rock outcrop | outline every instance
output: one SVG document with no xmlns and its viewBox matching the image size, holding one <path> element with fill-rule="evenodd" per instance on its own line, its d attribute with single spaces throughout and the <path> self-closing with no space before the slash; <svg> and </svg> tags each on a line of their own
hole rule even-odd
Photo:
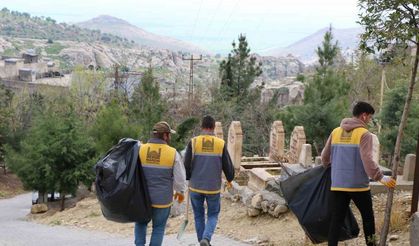
<svg viewBox="0 0 419 246">
<path fill-rule="evenodd" d="M 53 60 L 58 60 L 60 64 L 68 70 L 77 65 L 95 68 L 112 69 L 115 64 L 125 67 L 134 72 L 140 73 L 150 66 L 154 68 L 154 74 L 159 82 L 162 92 L 170 92 L 175 90 L 180 93 L 184 92 L 188 89 L 189 78 L 190 62 L 182 58 L 187 57 L 191 54 L 181 52 L 177 52 L 165 49 L 153 49 L 143 46 L 136 46 L 128 47 L 117 45 L 113 45 L 96 42 L 89 43 L 83 42 L 54 40 L 53 44 L 48 43 L 47 40 L 14 38 L 4 38 L 0 37 L 0 51 L 5 51 L 16 44 L 20 47 L 21 51 L 15 51 L 16 55 L 25 51 L 29 46 L 40 53 L 43 58 L 47 57 Z M 304 65 L 295 58 L 291 56 L 285 57 L 263 57 L 255 54 L 258 62 L 262 62 L 262 75 L 258 77 L 252 86 L 256 86 L 264 83 L 268 89 L 276 86 L 270 86 L 281 81 L 287 81 L 289 77 L 294 77 L 303 72 Z M 219 83 L 219 63 L 224 59 L 219 56 L 203 55 L 202 60 L 194 61 L 194 83 L 196 87 L 207 88 L 214 84 Z M 295 101 L 298 101 L 298 97 L 302 95 L 300 85 L 295 84 L 287 85 L 289 89 L 290 98 L 281 98 L 279 104 L 284 104 Z M 208 90 L 201 90 L 209 94 Z"/>
</svg>

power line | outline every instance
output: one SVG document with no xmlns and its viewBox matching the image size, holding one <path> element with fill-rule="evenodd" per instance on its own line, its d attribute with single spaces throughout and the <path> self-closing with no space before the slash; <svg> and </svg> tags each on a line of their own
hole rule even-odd
<svg viewBox="0 0 419 246">
<path fill-rule="evenodd" d="M 216 43 L 220 42 L 222 40 L 221 35 L 226 28 L 230 21 L 233 14 L 236 9 L 237 6 L 239 2 L 239 0 L 236 0 L 236 1 L 233 7 L 231 12 L 226 21 L 220 30 L 220 32 L 219 32 L 217 37 L 219 38 L 214 42 L 213 43 L 213 44 Z"/>
<path fill-rule="evenodd" d="M 200 3 L 199 7 L 194 23 L 191 34 L 191 39 L 194 34 L 196 26 L 200 13 L 202 6 L 203 0 L 201 0 Z"/>
<path fill-rule="evenodd" d="M 222 2 L 222 0 L 219 0 L 216 7 L 215 11 L 213 11 L 213 13 L 209 20 L 207 27 L 205 30 L 204 34 L 207 34 L 212 23 L 216 15 L 217 14 Z M 202 41 L 203 37 L 201 34 L 199 41 L 199 43 Z"/>
</svg>

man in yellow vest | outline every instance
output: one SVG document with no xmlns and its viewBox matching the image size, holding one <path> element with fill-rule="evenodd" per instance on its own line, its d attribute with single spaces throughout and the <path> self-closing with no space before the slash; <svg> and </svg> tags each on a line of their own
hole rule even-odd
<svg viewBox="0 0 419 246">
<path fill-rule="evenodd" d="M 172 134 L 177 132 L 173 131 L 167 122 L 162 121 L 155 124 L 152 131 L 152 138 L 145 144 L 141 145 L 139 152 L 139 157 L 144 173 L 152 205 L 152 219 L 153 229 L 149 246 L 160 246 L 162 243 L 166 225 L 173 199 L 173 189 L 176 192 L 174 197 L 180 204 L 184 198 L 183 194 L 186 188 L 185 170 L 180 157 L 176 150 L 168 145 Z M 146 234 L 148 222 L 137 222 L 135 225 L 135 242 L 136 246 L 144 246 L 146 242 Z"/>
<path fill-rule="evenodd" d="M 395 180 L 388 176 L 384 176 L 373 156 L 373 134 L 367 130 L 367 124 L 370 122 L 375 111 L 371 105 L 365 102 L 358 102 L 353 109 L 353 117 L 343 119 L 339 127 L 333 130 L 326 143 L 321 155 L 323 165 L 327 166 L 331 164 L 331 203 L 330 205 L 331 219 L 328 238 L 328 245 L 337 245 L 342 224 L 349 207 L 350 199 L 354 202 L 361 214 L 365 239 L 367 245 L 375 245 L 375 226 L 373 209 L 369 183 L 369 178 L 382 183 L 389 188 L 395 188 Z"/>
<path fill-rule="evenodd" d="M 231 187 L 231 182 L 234 178 L 234 168 L 227 150 L 224 140 L 214 136 L 215 120 L 210 116 L 203 117 L 201 126 L 202 130 L 201 134 L 190 141 L 187 147 L 185 155 L 184 163 L 186 171 L 186 179 L 189 180 L 189 187 L 191 202 L 194 214 L 196 234 L 201 246 L 209 246 L 213 234 L 217 223 L 220 210 L 220 196 L 223 171 L 228 182 L 227 186 Z M 204 201 L 207 205 L 207 220 L 205 220 L 205 214 Z"/>
</svg>

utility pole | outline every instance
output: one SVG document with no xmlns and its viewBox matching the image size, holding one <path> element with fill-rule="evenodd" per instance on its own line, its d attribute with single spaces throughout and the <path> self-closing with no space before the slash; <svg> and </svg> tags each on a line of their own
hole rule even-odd
<svg viewBox="0 0 419 246">
<path fill-rule="evenodd" d="M 199 58 L 194 58 L 193 54 L 192 56 L 191 54 L 190 58 L 185 58 L 184 54 L 183 56 L 182 54 L 182 60 L 190 61 L 190 78 L 188 90 L 188 99 L 190 103 L 193 99 L 194 92 L 193 75 L 193 62 L 197 60 L 202 60 L 202 55 L 199 56 Z"/>
<path fill-rule="evenodd" d="M 115 70 L 114 75 L 114 86 L 115 90 L 117 90 L 119 86 L 119 75 L 118 71 L 119 65 L 117 64 L 114 65 Z"/>
<path fill-rule="evenodd" d="M 176 85 L 178 81 L 177 78 L 176 78 L 173 84 L 173 101 L 175 108 L 176 112 L 178 108 L 177 104 L 176 91 Z"/>
</svg>

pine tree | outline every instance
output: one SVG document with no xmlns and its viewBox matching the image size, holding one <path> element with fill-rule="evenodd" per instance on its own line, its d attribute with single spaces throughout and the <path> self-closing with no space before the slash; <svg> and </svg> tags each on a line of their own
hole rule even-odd
<svg viewBox="0 0 419 246">
<path fill-rule="evenodd" d="M 321 104 L 325 104 L 335 98 L 346 94 L 349 88 L 348 84 L 346 84 L 344 78 L 338 74 L 337 69 L 335 65 L 335 61 L 339 52 L 339 49 L 337 41 L 333 44 L 333 40 L 332 27 L 325 33 L 322 46 L 317 48 L 316 52 L 318 56 L 319 65 L 316 69 L 316 73 L 312 81 L 309 81 L 304 93 L 304 100 L 305 104 L 313 103 L 317 101 Z"/>
<path fill-rule="evenodd" d="M 405 85 L 401 84 L 392 89 L 387 92 L 382 111 L 380 113 L 380 117 L 382 124 L 382 130 L 379 136 L 381 145 L 384 153 L 392 154 L 396 140 L 398 131 L 398 127 L 403 110 L 404 102 L 406 98 L 407 90 Z M 411 110 L 411 115 L 408 119 L 404 137 L 401 143 L 401 156 L 405 156 L 407 154 L 415 152 L 416 143 L 418 134 L 418 130 L 417 126 L 419 125 L 419 104 L 413 104 Z"/>
<path fill-rule="evenodd" d="M 156 122 L 161 121 L 163 115 L 166 111 L 166 105 L 165 101 L 161 98 L 159 90 L 159 86 L 158 82 L 154 76 L 152 67 L 150 66 L 143 76 L 140 83 L 134 88 L 134 91 L 129 104 L 130 120 L 136 124 L 138 124 L 140 129 L 140 139 L 145 140 L 149 137 L 153 126 Z"/>
<path fill-rule="evenodd" d="M 315 150 L 319 155 L 330 133 L 339 123 L 340 119 L 344 117 L 348 104 L 347 94 L 350 87 L 346 81 L 344 76 L 340 73 L 338 68 L 335 63 L 339 50 L 337 42 L 333 43 L 333 37 L 331 28 L 326 33 L 321 47 L 316 48 L 319 59 L 319 64 L 313 77 L 307 80 L 306 87 L 304 93 L 304 105 L 300 106 L 291 106 L 279 115 L 286 117 L 283 120 L 291 126 L 297 125 L 301 125 L 305 126 L 305 131 L 308 142 L 312 142 Z"/>
<path fill-rule="evenodd" d="M 125 109 L 118 100 L 114 99 L 106 105 L 100 110 L 92 127 L 90 131 L 90 135 L 94 138 L 95 148 L 98 155 L 102 155 L 106 153 L 112 146 L 118 143 L 121 138 L 132 138 L 136 139 L 138 135 L 138 127 L 130 123 Z"/>
<path fill-rule="evenodd" d="M 59 99 L 41 114 L 36 114 L 33 124 L 28 133 L 21 142 L 18 151 L 6 145 L 6 158 L 10 168 L 18 175 L 27 189 L 38 190 L 41 198 L 44 193 L 57 191 L 61 193 L 62 199 L 61 209 L 64 209 L 64 194 L 74 194 L 80 181 L 91 180 L 92 173 L 90 169 L 94 155 L 94 151 L 91 139 L 87 136 L 79 118 L 75 114 L 74 107 L 67 101 Z"/>
<path fill-rule="evenodd" d="M 221 90 L 226 99 L 235 98 L 239 101 L 242 97 L 247 95 L 250 86 L 258 76 L 260 76 L 262 72 L 261 67 L 261 61 L 256 65 L 256 57 L 250 55 L 250 49 L 245 35 L 240 34 L 238 38 L 239 45 L 237 47 L 234 40 L 232 44 L 233 48 L 226 60 L 223 60 L 220 64 L 219 70 L 219 74 L 221 79 Z"/>
<path fill-rule="evenodd" d="M 320 66 L 316 68 L 317 72 L 320 73 L 325 72 L 326 69 L 334 65 L 336 57 L 337 57 L 339 51 L 338 42 L 337 40 L 333 45 L 333 40 L 332 27 L 330 26 L 328 31 L 325 33 L 324 38 L 322 42 L 322 46 L 317 48 L 316 53 L 317 54 L 319 58 L 318 63 L 319 61 Z"/>
<path fill-rule="evenodd" d="M 12 100 L 13 96 L 13 92 L 10 90 L 4 87 L 4 85 L 0 85 L 0 163 L 3 162 L 4 152 L 4 145 L 9 141 L 8 137 L 9 137 L 11 130 L 11 119 L 14 113 L 12 108 L 11 107 Z"/>
</svg>

